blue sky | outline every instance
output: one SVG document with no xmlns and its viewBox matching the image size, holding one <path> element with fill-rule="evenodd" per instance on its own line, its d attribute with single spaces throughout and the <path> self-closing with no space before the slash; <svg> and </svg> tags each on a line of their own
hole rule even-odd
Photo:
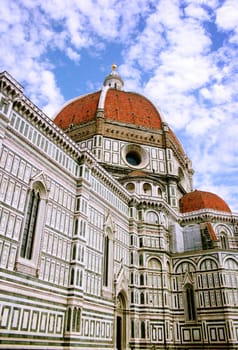
<svg viewBox="0 0 238 350">
<path fill-rule="evenodd" d="M 144 94 L 154 102 L 181 141 L 195 169 L 194 188 L 211 191 L 225 199 L 233 210 L 238 212 L 238 51 L 238 11 L 237 0 L 113 0 L 1 0 L 0 23 L 1 44 L 0 71 L 6 70 L 25 87 L 25 94 L 51 118 L 65 102 L 73 97 L 100 89 L 105 77 L 111 70 L 112 63 L 116 63 L 119 71 L 125 83 L 125 90 L 134 91 Z"/>
</svg>

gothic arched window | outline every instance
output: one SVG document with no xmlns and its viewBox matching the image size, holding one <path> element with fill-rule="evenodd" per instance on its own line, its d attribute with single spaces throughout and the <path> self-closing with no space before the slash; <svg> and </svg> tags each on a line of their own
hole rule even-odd
<svg viewBox="0 0 238 350">
<path fill-rule="evenodd" d="M 140 302 L 142 305 L 145 304 L 145 299 L 144 294 L 142 291 L 140 297 Z"/>
<path fill-rule="evenodd" d="M 40 201 L 40 196 L 39 192 L 34 189 L 30 191 L 28 206 L 26 217 L 25 225 L 23 233 L 22 243 L 21 245 L 20 256 L 22 257 L 30 260 L 32 258 L 33 248 L 34 239 L 35 235 L 36 225 L 38 213 Z"/>
<path fill-rule="evenodd" d="M 104 286 L 108 286 L 108 277 L 109 265 L 108 267 L 109 261 L 109 240 L 108 236 L 105 236 L 104 241 L 104 265 L 103 282 Z"/>
<path fill-rule="evenodd" d="M 141 323 L 141 338 L 145 338 L 145 323 L 143 320 Z"/>
<path fill-rule="evenodd" d="M 78 233 L 78 218 L 75 218 L 74 227 L 74 235 L 77 235 Z"/>
<path fill-rule="evenodd" d="M 72 253 L 72 260 L 75 260 L 76 258 L 76 244 L 73 244 Z"/>
<path fill-rule="evenodd" d="M 70 283 L 72 286 L 74 284 L 74 280 L 75 272 L 74 268 L 71 269 Z"/>
<path fill-rule="evenodd" d="M 70 331 L 71 325 L 71 308 L 68 309 L 67 318 L 67 323 L 66 330 L 69 331 Z"/>
<path fill-rule="evenodd" d="M 131 338 L 134 338 L 135 334 L 135 330 L 134 332 L 135 329 L 134 324 L 134 320 L 131 320 Z"/>
<path fill-rule="evenodd" d="M 142 273 L 140 276 L 140 285 L 143 286 L 144 284 L 144 276 Z"/>
<path fill-rule="evenodd" d="M 141 253 L 139 256 L 139 265 L 142 266 L 143 266 L 144 262 L 143 256 Z"/>
<path fill-rule="evenodd" d="M 228 249 L 229 247 L 228 241 L 228 237 L 227 237 L 226 233 L 221 232 L 223 233 L 220 234 L 221 248 L 224 249 Z"/>
<path fill-rule="evenodd" d="M 17 271 L 33 275 L 37 275 L 38 271 L 38 260 L 41 247 L 42 235 L 44 230 L 45 220 L 45 214 L 47 203 L 48 193 L 49 193 L 45 184 L 45 180 L 43 174 L 31 181 L 29 190 L 27 198 L 24 221 L 22 228 L 21 236 L 21 240 L 19 248 L 19 254 L 15 266 Z"/>
<path fill-rule="evenodd" d="M 184 288 L 185 306 L 185 313 L 187 321 L 192 321 L 196 320 L 196 313 L 195 298 L 193 286 L 190 284 L 186 284 Z"/>
</svg>

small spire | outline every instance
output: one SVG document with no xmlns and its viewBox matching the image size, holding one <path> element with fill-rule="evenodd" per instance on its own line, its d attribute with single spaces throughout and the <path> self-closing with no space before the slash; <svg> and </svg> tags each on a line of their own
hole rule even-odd
<svg viewBox="0 0 238 350">
<path fill-rule="evenodd" d="M 112 70 L 110 74 L 105 78 L 103 86 L 109 86 L 110 88 L 119 89 L 117 90 L 122 90 L 124 83 L 122 79 L 116 70 L 117 69 L 117 65 L 116 64 L 112 64 L 111 69 L 112 67 Z"/>
</svg>

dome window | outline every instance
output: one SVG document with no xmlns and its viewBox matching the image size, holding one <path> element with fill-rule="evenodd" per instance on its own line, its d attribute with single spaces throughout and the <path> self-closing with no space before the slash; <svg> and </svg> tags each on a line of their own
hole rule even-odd
<svg viewBox="0 0 238 350">
<path fill-rule="evenodd" d="M 125 163 L 130 166 L 134 168 L 141 169 L 146 167 L 148 163 L 149 159 L 147 152 L 145 149 L 138 145 L 132 144 L 126 144 L 122 149 L 122 157 Z"/>
<path fill-rule="evenodd" d="M 135 190 L 135 185 L 133 183 L 129 183 L 126 185 L 126 189 L 130 192 L 134 192 Z"/>
<path fill-rule="evenodd" d="M 136 166 L 140 165 L 141 161 L 141 157 L 139 153 L 133 150 L 131 151 L 130 151 L 126 154 L 126 158 L 127 162 L 131 165 Z"/>
<path fill-rule="evenodd" d="M 144 183 L 143 186 L 143 190 L 144 194 L 149 195 L 153 194 L 152 193 L 152 189 L 150 184 L 146 183 Z"/>
</svg>

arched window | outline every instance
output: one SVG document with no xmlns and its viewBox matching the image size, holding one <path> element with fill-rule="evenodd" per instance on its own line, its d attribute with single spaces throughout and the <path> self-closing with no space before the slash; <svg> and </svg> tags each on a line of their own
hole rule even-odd
<svg viewBox="0 0 238 350">
<path fill-rule="evenodd" d="M 84 236 L 83 233 L 83 227 L 84 229 L 83 225 L 83 221 L 81 219 L 80 224 L 80 236 Z"/>
<path fill-rule="evenodd" d="M 81 254 L 81 262 L 85 261 L 84 260 L 84 247 L 82 247 Z"/>
<path fill-rule="evenodd" d="M 77 268 L 77 272 L 76 283 L 77 287 L 79 284 L 79 280 L 80 272 Z"/>
<path fill-rule="evenodd" d="M 143 286 L 144 284 L 144 276 L 142 273 L 140 276 L 140 285 Z"/>
<path fill-rule="evenodd" d="M 134 301 L 134 292 L 132 290 L 131 295 L 131 302 L 133 305 Z"/>
<path fill-rule="evenodd" d="M 79 284 L 82 288 L 83 275 L 83 272 L 81 271 L 80 273 Z"/>
<path fill-rule="evenodd" d="M 238 264 L 236 260 L 231 258 L 227 258 L 229 259 L 226 259 L 224 266 L 226 269 L 238 271 Z"/>
<path fill-rule="evenodd" d="M 77 235 L 78 233 L 78 218 L 75 218 L 74 227 L 74 235 Z"/>
<path fill-rule="evenodd" d="M 140 254 L 139 259 L 139 265 L 142 266 L 143 266 L 144 262 L 143 256 L 144 255 Z"/>
<path fill-rule="evenodd" d="M 145 302 L 144 294 L 145 293 L 141 292 L 140 299 L 140 303 L 143 305 Z"/>
<path fill-rule="evenodd" d="M 195 266 L 188 261 L 184 261 L 184 262 L 179 263 L 175 269 L 175 272 L 178 273 L 183 273 L 188 272 L 192 273 L 195 272 Z"/>
<path fill-rule="evenodd" d="M 149 269 L 153 269 L 156 270 L 161 271 L 161 264 L 159 260 L 155 258 L 151 258 L 148 262 L 148 267 Z"/>
<path fill-rule="evenodd" d="M 141 323 L 141 338 L 145 338 L 145 323 L 143 320 Z"/>
<path fill-rule="evenodd" d="M 35 178 L 31 181 L 30 188 L 28 193 L 25 214 L 24 223 L 22 227 L 20 247 L 19 248 L 19 254 L 15 266 L 17 271 L 33 275 L 36 275 L 38 271 L 38 259 L 41 247 L 41 242 L 42 234 L 44 230 L 45 218 L 45 214 L 48 192 L 45 180 L 43 173 Z M 60 225 L 59 219 L 56 224 Z M 27 270 L 25 268 L 27 265 Z"/>
<path fill-rule="evenodd" d="M 30 260 L 32 258 L 33 248 L 34 239 L 35 235 L 36 225 L 40 200 L 40 196 L 39 191 L 35 191 L 35 189 L 34 189 L 30 191 L 28 206 L 26 217 L 25 225 L 23 233 L 22 243 L 21 245 L 20 256 L 22 257 Z"/>
<path fill-rule="evenodd" d="M 74 307 L 73 312 L 73 318 L 72 331 L 74 331 L 75 333 L 77 326 L 77 309 L 78 308 Z"/>
<path fill-rule="evenodd" d="M 148 213 L 147 211 L 146 218 L 146 222 L 150 223 L 151 224 L 158 224 L 159 222 L 159 218 L 157 214 L 158 213 L 152 212 L 154 211 L 149 211 Z"/>
<path fill-rule="evenodd" d="M 130 245 L 133 245 L 134 243 L 134 239 L 132 238 L 134 238 L 132 234 L 130 237 Z"/>
<path fill-rule="evenodd" d="M 223 249 L 228 249 L 229 247 L 227 235 L 225 233 L 221 233 L 220 235 L 221 247 Z"/>
<path fill-rule="evenodd" d="M 76 328 L 76 332 L 80 332 L 80 328 L 81 318 L 81 310 L 82 309 L 78 308 L 77 313 Z"/>
<path fill-rule="evenodd" d="M 147 283 L 150 287 L 155 288 L 161 288 L 162 284 L 162 266 L 160 261 L 156 258 L 152 258 L 147 261 L 147 266 L 149 270 L 148 272 L 146 284 Z"/>
<path fill-rule="evenodd" d="M 152 193 L 151 185 L 147 183 L 144 183 L 143 186 L 143 190 L 144 194 L 149 195 L 153 194 Z"/>
<path fill-rule="evenodd" d="M 73 285 L 74 284 L 74 280 L 75 272 L 74 268 L 71 269 L 71 273 L 70 284 Z"/>
<path fill-rule="evenodd" d="M 113 268 L 114 270 L 113 261 L 114 261 L 113 254 L 113 240 L 114 234 L 111 228 L 112 227 L 107 226 L 105 230 L 105 234 L 103 242 L 103 269 L 102 282 L 104 289 L 103 287 L 103 292 L 107 293 L 112 291 L 113 283 Z"/>
<path fill-rule="evenodd" d="M 103 282 L 104 286 L 108 286 L 108 277 L 109 265 L 108 267 L 109 261 L 109 240 L 108 236 L 105 236 L 104 241 L 104 265 Z"/>
<path fill-rule="evenodd" d="M 66 330 L 69 331 L 70 331 L 71 327 L 71 308 L 69 308 L 67 314 L 67 319 Z"/>
<path fill-rule="evenodd" d="M 203 271 L 214 270 L 218 269 L 218 265 L 217 262 L 212 259 L 207 258 L 203 260 L 202 261 L 200 264 L 200 270 Z"/>
<path fill-rule="evenodd" d="M 72 253 L 72 260 L 75 260 L 76 258 L 76 244 L 73 244 Z"/>
<path fill-rule="evenodd" d="M 134 264 L 134 254 L 132 251 L 130 254 L 130 263 L 133 264 Z"/>
<path fill-rule="evenodd" d="M 167 219 L 165 215 L 162 213 L 161 213 L 160 217 L 160 221 L 161 225 L 163 225 L 166 229 L 168 227 L 167 223 Z"/>
<path fill-rule="evenodd" d="M 134 325 L 134 320 L 131 320 L 131 338 L 134 338 L 135 334 L 134 329 L 135 328 Z"/>
<path fill-rule="evenodd" d="M 192 321 L 196 320 L 196 313 L 195 298 L 193 286 L 190 284 L 186 284 L 184 288 L 185 306 L 185 316 L 187 321 Z"/>
</svg>

